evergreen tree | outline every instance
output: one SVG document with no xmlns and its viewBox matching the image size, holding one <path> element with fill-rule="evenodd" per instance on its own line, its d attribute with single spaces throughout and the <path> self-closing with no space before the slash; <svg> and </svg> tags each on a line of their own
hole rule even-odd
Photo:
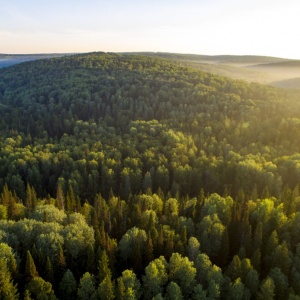
<svg viewBox="0 0 300 300">
<path fill-rule="evenodd" d="M 45 268 L 44 275 L 44 279 L 49 282 L 53 284 L 54 274 L 52 263 L 49 257 L 50 256 L 47 256 Z"/>
<path fill-rule="evenodd" d="M 102 282 L 100 284 L 97 291 L 100 299 L 103 300 L 113 300 L 115 297 L 114 285 L 113 283 L 110 275 L 106 275 Z"/>
<path fill-rule="evenodd" d="M 14 284 L 11 274 L 7 266 L 6 261 L 2 258 L 0 258 L 0 299 L 10 300 L 19 299 L 19 296 L 16 284 Z"/>
<path fill-rule="evenodd" d="M 39 276 L 33 259 L 31 254 L 29 250 L 28 249 L 26 258 L 25 273 L 25 280 L 27 283 L 33 279 L 34 278 Z"/>
<path fill-rule="evenodd" d="M 63 276 L 59 286 L 60 295 L 61 299 L 72 300 L 76 298 L 77 290 L 77 284 L 74 276 L 72 272 L 68 269 L 67 270 Z"/>
<path fill-rule="evenodd" d="M 112 274 L 111 275 L 111 271 L 109 267 L 109 260 L 105 250 L 103 250 L 102 252 L 101 250 L 100 258 L 98 264 L 98 273 L 97 280 L 101 283 L 107 276 L 111 278 Z"/>
</svg>

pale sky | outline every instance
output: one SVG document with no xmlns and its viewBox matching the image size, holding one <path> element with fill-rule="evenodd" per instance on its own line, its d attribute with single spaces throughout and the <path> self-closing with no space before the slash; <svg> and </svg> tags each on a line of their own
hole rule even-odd
<svg viewBox="0 0 300 300">
<path fill-rule="evenodd" d="M 0 53 L 57 53 L 103 51 L 107 52 L 144 51 L 183 53 L 204 54 L 264 55 L 300 59 L 300 0 L 294 0 L 197 0 L 80 0 L 0 0 Z"/>
</svg>

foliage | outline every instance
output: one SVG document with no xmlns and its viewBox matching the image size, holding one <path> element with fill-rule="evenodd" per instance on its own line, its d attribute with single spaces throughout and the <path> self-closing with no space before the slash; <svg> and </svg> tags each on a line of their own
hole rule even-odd
<svg viewBox="0 0 300 300">
<path fill-rule="evenodd" d="M 250 299 L 297 298 L 300 294 L 300 198 L 299 194 L 300 168 L 299 104 L 297 92 L 234 80 L 190 69 L 165 59 L 139 55 L 104 53 L 91 53 L 26 63 L 0 70 L 0 263 L 1 299 L 17 299 L 19 294 L 28 299 L 64 299 L 212 299 L 225 298 Z"/>
</svg>

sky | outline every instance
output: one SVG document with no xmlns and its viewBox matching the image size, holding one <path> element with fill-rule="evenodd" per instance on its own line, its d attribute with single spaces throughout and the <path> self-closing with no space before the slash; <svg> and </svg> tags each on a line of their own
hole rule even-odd
<svg viewBox="0 0 300 300">
<path fill-rule="evenodd" d="M 294 0 L 186 0 L 80 0 L 1 0 L 0 7 L 0 53 L 70 53 L 99 51 L 112 52 L 139 52 L 143 51 L 183 53 L 217 55 L 223 54 L 242 55 L 262 55 L 289 58 L 300 59 L 300 0 Z"/>
</svg>

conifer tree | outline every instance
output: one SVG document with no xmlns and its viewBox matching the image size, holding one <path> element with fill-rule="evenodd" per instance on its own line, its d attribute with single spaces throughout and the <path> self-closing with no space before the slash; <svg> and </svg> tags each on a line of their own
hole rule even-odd
<svg viewBox="0 0 300 300">
<path fill-rule="evenodd" d="M 0 258 L 0 299 L 10 300 L 19 299 L 18 291 L 17 288 L 16 284 L 14 284 L 12 279 L 11 274 L 7 266 L 6 261 L 2 258 Z"/>
<path fill-rule="evenodd" d="M 126 288 L 123 281 L 121 277 L 117 279 L 116 292 L 116 299 L 119 300 L 124 300 L 126 299 L 125 294 Z"/>
<path fill-rule="evenodd" d="M 89 243 L 87 250 L 87 255 L 86 266 L 86 270 L 91 273 L 94 273 L 95 269 L 96 271 L 95 260 L 95 256 L 94 247 L 90 244 Z"/>
<path fill-rule="evenodd" d="M 64 273 L 65 273 L 66 269 L 66 262 L 64 254 L 62 247 L 60 243 L 58 243 L 58 252 L 56 260 L 55 271 L 56 275 L 57 273 L 57 278 L 55 278 L 60 280 Z"/>
<path fill-rule="evenodd" d="M 111 271 L 109 267 L 109 259 L 107 255 L 105 250 L 103 250 L 102 252 L 101 250 L 100 258 L 98 264 L 98 274 L 97 278 L 100 283 L 105 279 L 105 277 L 109 276 L 110 277 L 112 276 Z"/>
<path fill-rule="evenodd" d="M 39 276 L 33 259 L 31 254 L 29 250 L 28 249 L 26 258 L 25 275 L 25 280 L 27 283 L 34 278 Z"/>
<path fill-rule="evenodd" d="M 72 272 L 68 269 L 67 270 L 63 276 L 59 286 L 60 295 L 61 299 L 72 300 L 76 298 L 77 289 L 77 285 L 76 280 Z"/>
<path fill-rule="evenodd" d="M 46 261 L 46 263 L 44 273 L 44 279 L 49 282 L 52 283 L 53 283 L 54 275 L 52 263 L 49 257 L 50 256 L 47 256 Z"/>
<path fill-rule="evenodd" d="M 112 300 L 115 298 L 115 294 L 114 285 L 112 281 L 110 274 L 106 275 L 104 279 L 100 284 L 97 291 L 100 299 L 103 300 Z"/>
</svg>

